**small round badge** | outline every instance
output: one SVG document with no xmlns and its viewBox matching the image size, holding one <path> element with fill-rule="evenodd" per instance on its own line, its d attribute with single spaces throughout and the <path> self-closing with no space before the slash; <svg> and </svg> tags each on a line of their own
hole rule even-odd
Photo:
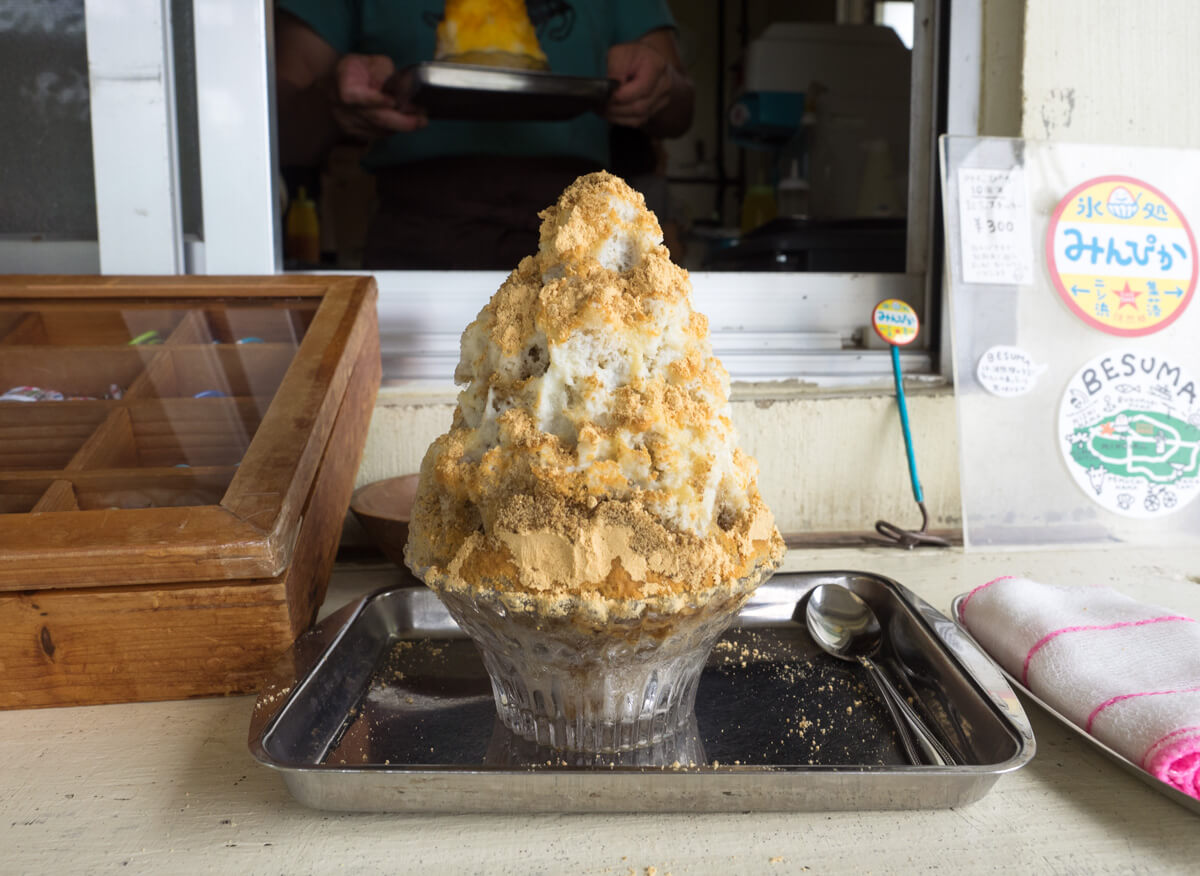
<svg viewBox="0 0 1200 876">
<path fill-rule="evenodd" d="M 872 324 L 875 331 L 883 341 L 895 346 L 904 346 L 915 340 L 919 330 L 919 321 L 915 310 L 904 301 L 897 299 L 887 299 L 877 304 L 872 313 Z"/>
</svg>

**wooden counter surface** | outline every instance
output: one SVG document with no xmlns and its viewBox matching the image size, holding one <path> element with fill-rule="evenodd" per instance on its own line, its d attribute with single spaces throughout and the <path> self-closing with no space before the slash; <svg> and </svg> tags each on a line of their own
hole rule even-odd
<svg viewBox="0 0 1200 876">
<path fill-rule="evenodd" d="M 450 872 L 627 874 L 904 873 L 936 868 L 945 873 L 1193 873 L 1200 856 L 1200 818 L 1117 768 L 1082 738 L 1026 702 L 1039 747 L 1032 763 L 999 781 L 982 800 L 958 810 L 704 815 L 587 815 L 405 816 L 325 813 L 304 808 L 292 799 L 279 775 L 253 761 L 246 748 L 252 697 L 0 712 L 0 873 L 173 873 Z M 1105 584 L 1200 618 L 1200 551 L 1076 551 L 989 553 L 841 549 L 792 551 L 787 567 L 795 569 L 861 569 L 891 575 L 945 612 L 956 595 L 1001 574 L 1024 574 L 1050 582 Z M 389 567 L 338 566 L 326 602 L 326 613 L 393 579 Z"/>
</svg>

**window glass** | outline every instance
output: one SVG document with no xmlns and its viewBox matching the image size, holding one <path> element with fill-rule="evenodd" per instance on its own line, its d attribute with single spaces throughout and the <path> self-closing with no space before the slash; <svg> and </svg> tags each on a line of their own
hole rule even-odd
<svg viewBox="0 0 1200 876">
<path fill-rule="evenodd" d="M 0 200 L 0 235 L 75 240 L 97 239 L 84 10 L 84 0 L 0 0 L 0 113 L 6 124 L 0 140 L 0 171 L 4 196 Z"/>
<path fill-rule="evenodd" d="M 185 235 L 202 237 L 203 219 L 200 181 L 194 35 L 194 16 L 192 0 L 171 0 L 171 37 L 173 45 L 173 57 L 177 124 L 178 168 L 182 227 Z"/>
<path fill-rule="evenodd" d="M 275 41 L 280 155 L 289 204 L 284 232 L 287 269 L 506 270 L 536 247 L 537 214 L 576 174 L 605 166 L 641 191 L 658 216 L 674 260 L 693 271 L 848 272 L 904 273 L 909 266 L 909 152 L 913 70 L 912 3 L 886 3 L 886 23 L 878 23 L 872 4 L 762 0 L 727 3 L 642 2 L 527 2 L 528 22 L 502 20 L 503 64 L 511 78 L 490 80 L 498 54 L 477 50 L 484 35 L 459 30 L 450 38 L 439 11 L 364 0 L 361 19 L 313 0 L 277 0 Z M 644 41 L 649 28 L 652 51 L 677 63 L 689 85 L 670 92 L 660 113 L 640 128 L 604 122 L 605 103 L 567 96 L 556 76 L 603 80 L 620 69 L 613 47 Z M 428 111 L 428 126 L 413 113 L 331 114 L 319 81 L 349 55 L 369 56 L 360 74 L 376 93 Z M 472 66 L 456 80 L 438 66 L 465 60 Z M 516 100 L 517 89 L 537 92 L 537 99 Z M 383 135 L 380 126 L 413 127 Z M 684 103 L 688 111 L 678 119 L 670 114 Z"/>
</svg>

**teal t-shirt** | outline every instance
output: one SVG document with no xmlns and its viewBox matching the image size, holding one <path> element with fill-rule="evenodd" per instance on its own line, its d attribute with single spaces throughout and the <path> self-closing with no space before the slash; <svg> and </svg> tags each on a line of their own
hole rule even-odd
<svg viewBox="0 0 1200 876">
<path fill-rule="evenodd" d="M 608 165 L 608 122 L 591 112 L 570 120 L 557 122 L 484 122 L 436 120 L 420 131 L 396 134 L 373 145 L 364 162 L 371 169 L 429 158 L 461 155 L 566 156 L 583 157 Z M 529 0 L 526 4 L 552 73 L 594 77 L 605 75 L 609 46 L 634 40 L 655 29 L 676 26 L 664 0 Z M 299 17 L 339 53 L 388 54 L 399 69 L 434 58 L 437 24 L 443 14 L 443 0 L 279 0 L 278 7 Z"/>
</svg>

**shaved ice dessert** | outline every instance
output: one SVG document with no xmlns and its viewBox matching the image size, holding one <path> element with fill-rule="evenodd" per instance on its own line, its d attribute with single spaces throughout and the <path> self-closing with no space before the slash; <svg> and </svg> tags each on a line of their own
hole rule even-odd
<svg viewBox="0 0 1200 876">
<path fill-rule="evenodd" d="M 601 172 L 579 178 L 543 213 L 538 253 L 524 258 L 463 334 L 455 380 L 462 386 L 450 431 L 435 440 L 424 458 L 406 546 L 406 564 L 439 596 L 457 622 L 475 640 L 491 679 L 500 719 L 518 735 L 555 748 L 589 752 L 624 751 L 653 744 L 673 734 L 690 717 L 706 655 L 746 601 L 782 560 L 784 544 L 757 488 L 755 461 L 739 450 L 730 417 L 728 375 L 711 351 L 706 319 L 690 307 L 688 274 L 670 262 L 659 225 L 639 194 L 613 175 Z"/>
<path fill-rule="evenodd" d="M 487 66 L 542 70 L 548 67 L 547 57 L 541 48 L 524 0 L 446 0 L 442 18 L 436 29 L 435 59 L 439 61 Z"/>
</svg>

